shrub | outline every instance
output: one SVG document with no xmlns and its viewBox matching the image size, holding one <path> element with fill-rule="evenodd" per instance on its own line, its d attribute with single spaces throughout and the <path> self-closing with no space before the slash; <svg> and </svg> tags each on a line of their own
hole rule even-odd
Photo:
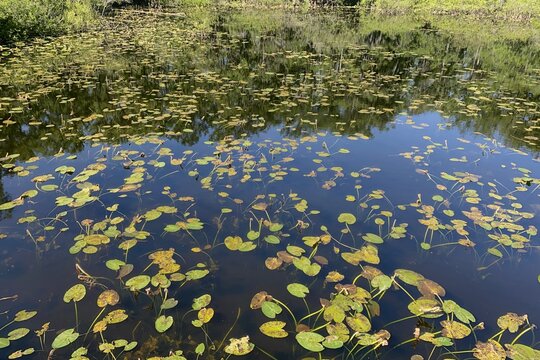
<svg viewBox="0 0 540 360">
<path fill-rule="evenodd" d="M 77 31 L 86 28 L 94 19 L 94 12 L 92 8 L 91 0 L 0 0 L 0 43 L 8 43 L 26 39 L 37 36 L 41 36 L 58 35 L 70 31 Z"/>
</svg>

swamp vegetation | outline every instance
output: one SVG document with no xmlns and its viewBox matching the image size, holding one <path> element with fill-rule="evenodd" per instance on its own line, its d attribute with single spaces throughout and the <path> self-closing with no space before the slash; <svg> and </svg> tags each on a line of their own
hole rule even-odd
<svg viewBox="0 0 540 360">
<path fill-rule="evenodd" d="M 438 359 L 523 360 L 540 359 L 534 323 L 540 319 L 540 282 L 538 229 L 540 212 L 540 55 L 536 29 L 514 24 L 440 22 L 436 25 L 407 18 L 371 18 L 346 10 L 298 12 L 277 10 L 193 8 L 181 16 L 121 10 L 102 20 L 101 29 L 0 47 L 0 240 L 2 255 L 0 266 L 0 358 L 57 359 L 270 359 Z"/>
</svg>

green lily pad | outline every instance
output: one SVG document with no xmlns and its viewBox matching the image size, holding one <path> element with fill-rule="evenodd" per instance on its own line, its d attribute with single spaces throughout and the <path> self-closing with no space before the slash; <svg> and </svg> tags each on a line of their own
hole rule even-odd
<svg viewBox="0 0 540 360">
<path fill-rule="evenodd" d="M 283 311 L 282 307 L 278 304 L 274 302 L 270 301 L 264 301 L 266 302 L 262 303 L 261 310 L 264 315 L 269 318 L 273 319 Z"/>
<path fill-rule="evenodd" d="M 52 346 L 53 349 L 59 349 L 67 346 L 76 341 L 80 334 L 76 332 L 75 329 L 67 329 L 59 334 L 53 341 Z"/>
<path fill-rule="evenodd" d="M 362 314 L 359 313 L 352 317 L 346 317 L 346 322 L 347 324 L 353 331 L 361 333 L 365 333 L 371 330 L 371 323 L 370 321 L 367 317 Z"/>
<path fill-rule="evenodd" d="M 211 295 L 207 294 L 205 294 L 201 296 L 193 299 L 192 309 L 197 311 L 209 305 L 211 301 Z"/>
<path fill-rule="evenodd" d="M 372 233 L 368 233 L 361 237 L 366 241 L 375 244 L 382 244 L 384 241 L 380 236 Z"/>
<path fill-rule="evenodd" d="M 76 284 L 66 291 L 63 297 L 63 301 L 67 303 L 68 303 L 72 301 L 77 302 L 81 301 L 85 296 L 86 294 L 86 289 L 84 285 L 82 284 Z"/>
<path fill-rule="evenodd" d="M 155 320 L 155 328 L 159 333 L 163 333 L 169 329 L 173 324 L 174 321 L 172 316 L 168 316 L 162 315 Z"/>
<path fill-rule="evenodd" d="M 20 328 L 9 331 L 8 336 L 7 335 L 8 340 L 13 341 L 20 339 L 27 335 L 30 331 L 28 328 Z"/>
<path fill-rule="evenodd" d="M 126 281 L 125 285 L 130 288 L 131 291 L 134 291 L 141 290 L 146 287 L 150 283 L 151 279 L 150 276 L 146 275 L 139 275 L 134 277 L 133 277 Z"/>
<path fill-rule="evenodd" d="M 15 316 L 14 321 L 19 322 L 28 320 L 34 317 L 37 313 L 37 311 L 30 311 L 22 310 L 18 312 L 17 312 Z"/>
<path fill-rule="evenodd" d="M 205 277 L 205 276 L 209 274 L 209 270 L 205 269 L 194 269 L 196 270 L 191 270 L 187 272 L 186 273 L 186 279 L 191 281 L 194 280 L 198 280 Z"/>
<path fill-rule="evenodd" d="M 239 249 L 243 242 L 242 239 L 238 236 L 229 236 L 225 238 L 224 243 L 228 250 L 234 251 L 239 250 Z"/>
<path fill-rule="evenodd" d="M 261 325 L 259 328 L 262 333 L 270 337 L 275 338 L 284 338 L 288 336 L 288 333 L 283 329 L 286 325 L 286 323 L 281 321 L 270 321 Z"/>
<path fill-rule="evenodd" d="M 292 283 L 287 286 L 287 288 L 288 292 L 294 296 L 300 298 L 305 298 L 306 296 L 309 292 L 309 287 L 308 289 L 305 285 L 298 283 Z"/>
<path fill-rule="evenodd" d="M 507 354 L 510 359 L 515 360 L 521 360 L 540 359 L 540 351 L 532 348 L 528 346 L 521 344 L 505 344 L 506 348 L 508 349 Z"/>
<path fill-rule="evenodd" d="M 356 217 L 353 214 L 349 213 L 341 213 L 338 217 L 338 222 L 343 223 L 345 223 L 349 225 L 353 225 L 357 221 Z"/>
<path fill-rule="evenodd" d="M 310 351 L 317 352 L 323 351 L 325 347 L 321 344 L 326 338 L 317 333 L 313 332 L 301 332 L 296 335 L 296 339 L 299 344 L 306 349 Z"/>
<path fill-rule="evenodd" d="M 396 269 L 394 273 L 398 278 L 399 279 L 407 284 L 414 286 L 418 286 L 419 282 L 424 279 L 424 276 L 413 271 L 405 269 Z"/>
</svg>

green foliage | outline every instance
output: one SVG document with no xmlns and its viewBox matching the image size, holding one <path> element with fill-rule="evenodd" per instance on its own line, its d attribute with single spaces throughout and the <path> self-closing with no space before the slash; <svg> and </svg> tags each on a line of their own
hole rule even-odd
<svg viewBox="0 0 540 360">
<path fill-rule="evenodd" d="M 540 16 L 540 3 L 535 0 L 513 0 L 509 1 L 501 0 L 359 0 L 356 5 L 365 10 L 379 13 L 394 14 L 415 13 L 424 14 L 460 14 L 491 15 L 499 17 L 518 19 L 527 19 Z"/>
<path fill-rule="evenodd" d="M 0 0 L 0 43 L 8 43 L 27 39 L 31 37 L 57 35 L 71 31 L 76 31 L 81 30 L 89 26 L 94 19 L 94 12 L 92 8 L 92 4 L 90 0 Z"/>
</svg>

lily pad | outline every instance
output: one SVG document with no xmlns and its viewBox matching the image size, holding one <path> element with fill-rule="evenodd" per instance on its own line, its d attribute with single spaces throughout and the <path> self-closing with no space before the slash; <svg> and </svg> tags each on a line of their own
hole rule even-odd
<svg viewBox="0 0 540 360">
<path fill-rule="evenodd" d="M 343 223 L 350 225 L 353 225 L 357 220 L 355 216 L 353 214 L 349 213 L 341 213 L 338 217 L 338 222 Z"/>
<path fill-rule="evenodd" d="M 296 339 L 299 344 L 306 349 L 310 351 L 317 352 L 323 351 L 325 349 L 321 342 L 325 341 L 325 337 L 317 333 L 313 332 L 301 332 L 296 335 Z"/>
<path fill-rule="evenodd" d="M 80 334 L 76 332 L 75 329 L 67 329 L 62 332 L 58 335 L 56 337 L 53 341 L 52 344 L 52 348 L 55 349 L 59 349 L 67 346 L 76 341 Z"/>
<path fill-rule="evenodd" d="M 159 333 L 163 333 L 169 329 L 173 324 L 174 321 L 172 316 L 168 316 L 162 315 L 155 320 L 155 328 Z"/>
<path fill-rule="evenodd" d="M 309 287 L 308 289 L 305 285 L 298 283 L 292 283 L 287 286 L 287 288 L 288 292 L 294 296 L 300 298 L 305 298 L 306 296 L 309 292 Z"/>
<path fill-rule="evenodd" d="M 86 293 L 86 289 L 84 285 L 82 284 L 76 284 L 66 291 L 64 295 L 63 300 L 64 302 L 68 303 L 72 301 L 76 302 L 80 301 L 85 297 Z"/>
<path fill-rule="evenodd" d="M 229 354 L 237 356 L 241 356 L 246 355 L 252 352 L 255 347 L 255 345 L 249 341 L 249 336 L 245 336 L 241 338 L 233 338 L 229 339 L 229 345 L 225 346 L 224 351 Z"/>
<path fill-rule="evenodd" d="M 288 333 L 283 329 L 286 325 L 286 323 L 281 321 L 270 321 L 261 325 L 259 328 L 262 333 L 270 337 L 275 338 L 284 338 L 288 336 Z"/>
</svg>

